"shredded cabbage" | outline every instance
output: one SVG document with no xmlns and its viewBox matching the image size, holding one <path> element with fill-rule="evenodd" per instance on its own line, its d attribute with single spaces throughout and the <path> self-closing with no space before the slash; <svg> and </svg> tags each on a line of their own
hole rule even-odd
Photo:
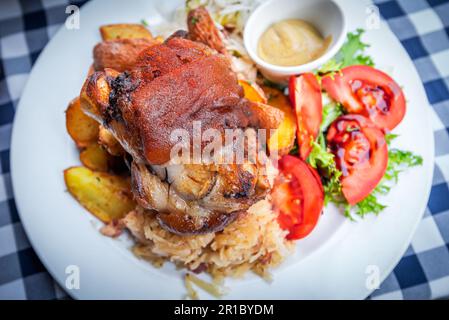
<svg viewBox="0 0 449 320">
<path fill-rule="evenodd" d="M 172 17 L 168 21 L 162 17 L 153 23 L 151 19 L 144 20 L 155 34 L 159 35 L 165 38 L 169 36 L 178 29 L 187 29 L 186 20 L 187 12 L 200 6 L 205 6 L 211 15 L 217 28 L 221 31 L 223 35 L 222 39 L 227 50 L 232 56 L 232 63 L 235 71 L 246 79 L 252 81 L 256 79 L 257 73 L 257 69 L 245 48 L 243 42 L 243 32 L 244 26 L 251 12 L 261 3 L 267 0 L 186 0 L 185 5 L 176 9 Z"/>
<path fill-rule="evenodd" d="M 242 33 L 245 24 L 251 12 L 261 3 L 266 0 L 186 0 L 186 9 L 193 9 L 199 6 L 205 6 L 217 23 L 224 27 L 233 28 L 238 32 Z"/>
</svg>

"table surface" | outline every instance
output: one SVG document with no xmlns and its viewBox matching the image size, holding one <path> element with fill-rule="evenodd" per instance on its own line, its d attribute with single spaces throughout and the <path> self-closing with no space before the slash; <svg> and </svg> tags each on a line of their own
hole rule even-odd
<svg viewBox="0 0 449 320">
<path fill-rule="evenodd" d="M 427 209 L 409 248 L 394 270 L 370 298 L 375 299 L 424 299 L 447 298 L 449 294 L 449 88 L 449 0 L 374 0 L 382 16 L 401 42 L 414 62 L 423 83 L 431 106 L 432 122 L 435 139 L 435 166 L 432 189 Z M 80 6 L 86 1 L 50 0 L 2 0 L 0 4 L 0 299 L 61 299 L 68 298 L 67 294 L 55 283 L 42 264 L 29 243 L 18 216 L 11 184 L 9 156 L 10 140 L 14 114 L 24 86 L 33 64 L 46 44 L 67 18 L 66 8 L 70 3 Z"/>
</svg>

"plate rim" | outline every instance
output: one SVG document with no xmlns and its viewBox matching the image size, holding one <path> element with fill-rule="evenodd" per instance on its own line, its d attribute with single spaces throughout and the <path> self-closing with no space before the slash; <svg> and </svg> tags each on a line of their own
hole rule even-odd
<svg viewBox="0 0 449 320">
<path fill-rule="evenodd" d="M 435 150 L 434 137 L 431 122 L 431 116 L 430 112 L 431 105 L 425 92 L 423 84 L 421 79 L 418 74 L 420 81 L 420 90 L 422 90 L 427 103 L 423 108 L 430 108 L 425 111 L 426 117 L 426 123 L 429 128 L 430 147 L 431 155 L 429 158 L 430 167 L 430 171 L 427 177 L 426 185 L 427 185 L 425 198 L 427 199 L 421 206 L 420 210 L 421 214 L 408 233 L 407 242 L 404 241 L 400 249 L 401 255 L 397 255 L 395 259 L 390 263 L 389 267 L 382 272 L 381 277 L 381 282 L 383 282 L 396 266 L 408 248 L 423 216 L 430 196 L 433 178 L 435 158 Z M 21 206 L 20 202 L 15 195 L 18 194 L 14 181 L 17 174 L 16 166 L 14 160 L 20 152 L 15 142 L 19 134 L 16 124 L 18 117 L 14 117 L 12 128 L 10 152 L 11 179 L 14 198 L 22 225 L 29 240 L 34 250 L 42 263 L 55 281 L 63 288 L 64 281 L 54 273 L 47 260 L 43 259 L 44 255 L 40 250 L 39 246 L 35 244 L 36 239 L 31 238 L 30 226 L 23 221 L 27 221 L 22 214 Z M 29 80 L 36 67 L 40 62 L 42 57 L 46 54 L 48 46 L 53 38 L 51 38 L 39 56 L 29 74 Z M 25 107 L 22 106 L 22 98 L 29 89 L 31 82 L 27 80 L 26 84 L 23 90 L 16 110 L 16 114 Z M 73 298 L 81 299 L 83 298 L 77 295 L 78 291 L 74 290 L 63 290 Z M 401 50 L 405 52 L 413 64 L 414 72 L 418 73 L 414 63 L 401 44 Z M 98 1 L 91 1 L 82 6 L 81 10 L 91 6 Z M 55 38 L 64 28 L 63 24 L 54 36 Z M 389 32 L 393 34 L 395 38 L 399 41 L 392 31 L 389 26 L 385 23 Z M 372 294 L 373 289 L 364 298 Z"/>
</svg>

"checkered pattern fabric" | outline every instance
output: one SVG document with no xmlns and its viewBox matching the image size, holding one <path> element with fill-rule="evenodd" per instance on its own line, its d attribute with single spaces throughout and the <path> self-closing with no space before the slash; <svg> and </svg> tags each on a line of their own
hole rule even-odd
<svg viewBox="0 0 449 320">
<path fill-rule="evenodd" d="M 27 239 L 17 213 L 12 191 L 10 173 L 9 152 L 12 123 L 15 109 L 32 66 L 42 50 L 67 17 L 66 8 L 69 4 L 81 5 L 86 1 L 48 0 L 1 0 L 0 5 L 0 151 L 0 299 L 61 299 L 67 297 L 66 293 L 58 287 L 39 260 Z"/>
<path fill-rule="evenodd" d="M 432 105 L 432 117 L 436 146 L 435 174 L 430 198 L 425 215 L 406 254 L 380 288 L 372 294 L 371 299 L 428 299 L 449 297 L 449 81 L 449 0 L 374 0 L 383 17 L 406 49 L 418 69 L 429 100 Z M 0 221 L 0 299 L 58 299 L 68 297 L 54 282 L 31 248 L 20 222 L 15 205 L 11 186 L 9 156 L 10 137 L 14 112 L 31 68 L 45 45 L 67 17 L 65 10 L 69 0 L 1 0 L 0 5 Z M 69 1 L 73 4 L 80 5 L 85 1 Z"/>
<path fill-rule="evenodd" d="M 372 299 L 419 299 L 442 298 L 449 296 L 449 190 L 448 186 L 449 176 L 449 0 L 399 0 L 395 1 L 375 0 L 380 12 L 402 44 L 415 64 L 425 88 L 428 99 L 432 106 L 432 122 L 435 140 L 435 168 L 431 193 L 426 212 L 407 252 L 391 274 L 384 282 L 379 290 L 375 291 L 372 295 Z"/>
</svg>

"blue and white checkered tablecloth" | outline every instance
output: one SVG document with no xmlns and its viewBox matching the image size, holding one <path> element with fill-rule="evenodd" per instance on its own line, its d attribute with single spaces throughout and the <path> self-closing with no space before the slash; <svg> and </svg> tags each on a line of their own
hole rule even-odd
<svg viewBox="0 0 449 320">
<path fill-rule="evenodd" d="M 380 288 L 374 292 L 371 298 L 402 299 L 426 299 L 449 297 L 449 92 L 449 0 L 374 0 L 383 17 L 406 49 L 413 60 L 420 75 L 432 107 L 432 118 L 436 147 L 435 170 L 430 198 L 425 215 L 406 254 Z M 82 5 L 84 1 L 52 0 L 1 0 L 0 5 L 0 204 L 0 299 L 56 299 L 68 297 L 64 291 L 59 288 L 48 273 L 34 252 L 27 239 L 18 216 L 11 187 L 9 152 L 11 132 L 15 109 L 32 66 L 41 51 L 58 28 L 67 19 L 66 6 L 70 4 Z"/>
</svg>

